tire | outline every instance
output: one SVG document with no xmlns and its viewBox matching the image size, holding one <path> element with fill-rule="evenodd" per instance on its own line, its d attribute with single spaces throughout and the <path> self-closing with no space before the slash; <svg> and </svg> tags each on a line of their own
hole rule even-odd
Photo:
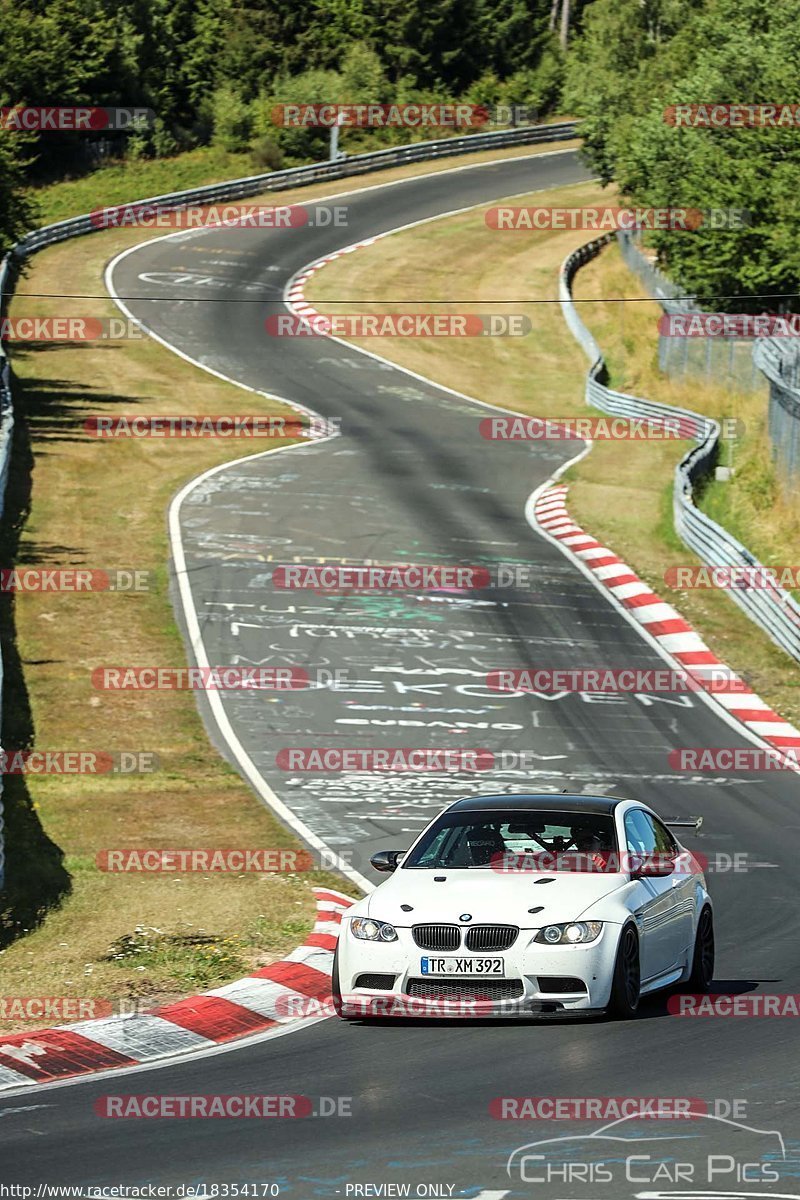
<svg viewBox="0 0 800 1200">
<path fill-rule="evenodd" d="M 691 971 L 685 986 L 690 993 L 706 993 L 709 989 L 714 975 L 715 950 L 713 916 L 710 907 L 705 907 L 701 913 L 696 934 L 692 962 Z"/>
<path fill-rule="evenodd" d="M 332 967 L 331 984 L 331 1000 L 336 1016 L 342 1019 L 346 1019 L 344 1015 L 340 983 L 338 961 L 339 951 L 337 943 Z"/>
<path fill-rule="evenodd" d="M 610 1016 L 623 1020 L 632 1019 L 637 1013 L 640 995 L 640 966 L 638 937 L 635 928 L 631 925 L 626 925 L 622 930 L 614 968 L 610 1001 L 607 1010 Z"/>
</svg>

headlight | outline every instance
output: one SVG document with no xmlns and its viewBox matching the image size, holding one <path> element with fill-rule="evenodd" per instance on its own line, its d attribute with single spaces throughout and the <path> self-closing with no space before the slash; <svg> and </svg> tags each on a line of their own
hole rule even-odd
<svg viewBox="0 0 800 1200">
<path fill-rule="evenodd" d="M 549 925 L 540 930 L 533 940 L 538 943 L 543 943 L 548 945 L 589 943 L 595 941 L 600 935 L 603 923 L 598 921 L 578 922 Z"/>
<path fill-rule="evenodd" d="M 395 928 L 389 923 L 378 921 L 368 918 L 356 917 L 351 920 L 351 930 L 354 936 L 362 940 L 390 942 L 398 939 Z"/>
</svg>

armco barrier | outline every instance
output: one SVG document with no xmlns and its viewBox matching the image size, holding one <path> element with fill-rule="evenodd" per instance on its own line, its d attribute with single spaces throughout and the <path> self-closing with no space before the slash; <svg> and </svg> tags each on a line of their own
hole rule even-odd
<svg viewBox="0 0 800 1200">
<path fill-rule="evenodd" d="M 13 431 L 13 409 L 11 400 L 10 367 L 8 359 L 0 346 L 0 519 L 3 512 L 6 486 L 8 477 L 11 443 Z M 0 891 L 4 884 L 4 849 L 3 826 L 2 778 L 0 775 Z M 2 696 L 3 678 L 3 662 L 0 654 L 0 697 Z M 4 270 L 0 270 L 0 287 L 5 274 Z"/>
<path fill-rule="evenodd" d="M 0 342 L 0 518 L 2 518 L 9 469 L 11 445 L 14 424 L 9 361 Z M 4 884 L 4 851 L 2 789 L 2 779 L 0 775 L 0 891 Z M 0 263 L 0 296 L 6 289 L 6 281 L 8 277 L 8 259 Z M 0 697 L 2 697 L 3 675 L 2 655 L 0 655 Z"/>
<path fill-rule="evenodd" d="M 718 452 L 720 428 L 716 421 L 689 410 L 657 403 L 613 390 L 606 385 L 606 365 L 597 342 L 583 323 L 572 300 L 571 284 L 580 266 L 596 256 L 616 235 L 609 233 L 578 248 L 562 264 L 559 282 L 559 295 L 563 314 L 571 331 L 584 350 L 590 362 L 585 394 L 587 403 L 605 412 L 624 417 L 656 417 L 660 420 L 680 418 L 698 444 L 675 466 L 673 506 L 675 528 L 684 543 L 708 565 L 760 567 L 758 560 L 723 528 L 694 505 L 692 485 L 712 471 Z M 778 587 L 732 588 L 729 594 L 741 609 L 765 631 L 775 643 L 796 659 L 800 661 L 800 606 L 788 592 Z"/>
<path fill-rule="evenodd" d="M 163 209 L 177 209 L 192 204 L 214 204 L 331 179 L 342 179 L 395 166 L 485 150 L 571 139 L 576 136 L 576 122 L 561 122 L 427 141 L 269 173 L 128 202 L 132 206 L 157 206 Z M 24 236 L 0 263 L 0 317 L 12 292 L 16 267 L 22 259 L 44 248 L 70 238 L 98 232 L 103 226 L 93 223 L 90 213 L 39 228 Z M 9 365 L 0 341 L 0 518 L 2 513 L 9 463 L 13 413 Z M 3 886 L 4 864 L 2 802 L 0 797 L 0 890 Z M 2 661 L 0 657 L 0 695 L 2 687 Z"/>
</svg>

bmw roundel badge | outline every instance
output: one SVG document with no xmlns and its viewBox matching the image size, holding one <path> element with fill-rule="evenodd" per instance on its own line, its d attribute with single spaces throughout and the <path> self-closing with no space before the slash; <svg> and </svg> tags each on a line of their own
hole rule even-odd
<svg viewBox="0 0 800 1200">
<path fill-rule="evenodd" d="M 469 922 L 472 918 L 472 914 L 468 913 L 462 913 L 458 919 L 463 922 Z"/>
</svg>

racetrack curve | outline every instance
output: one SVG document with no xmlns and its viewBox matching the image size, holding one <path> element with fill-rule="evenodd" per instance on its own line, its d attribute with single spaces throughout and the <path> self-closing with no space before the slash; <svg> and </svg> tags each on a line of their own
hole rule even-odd
<svg viewBox="0 0 800 1200">
<path fill-rule="evenodd" d="M 666 756 L 673 747 L 746 745 L 748 740 L 699 697 L 502 697 L 482 684 L 486 670 L 507 665 L 662 667 L 658 653 L 551 544 L 529 529 L 525 501 L 573 452 L 558 443 L 492 443 L 477 435 L 483 409 L 461 397 L 329 339 L 267 338 L 264 317 L 279 310 L 284 286 L 304 265 L 354 242 L 437 214 L 587 178 L 574 153 L 510 159 L 353 192 L 337 201 L 348 205 L 348 227 L 278 231 L 223 228 L 158 239 L 120 257 L 110 273 L 113 289 L 133 315 L 184 355 L 253 389 L 278 395 L 342 422 L 342 435 L 297 450 L 234 462 L 188 490 L 175 513 L 204 651 L 211 663 L 285 662 L 348 671 L 349 686 L 277 695 L 223 693 L 224 719 L 263 782 L 323 844 L 350 855 L 356 871 L 369 877 L 368 856 L 377 847 L 403 846 L 445 801 L 470 791 L 560 789 L 636 794 L 669 818 L 704 815 L 703 852 L 745 853 L 769 867 L 711 877 L 718 936 L 718 991 L 800 992 L 800 953 L 791 921 L 797 904 L 798 780 L 789 772 L 724 780 L 689 777 L 670 771 Z M 506 1173 L 506 1156 L 526 1141 L 596 1130 L 598 1122 L 537 1125 L 492 1120 L 488 1101 L 497 1096 L 646 1096 L 744 1099 L 747 1126 L 780 1131 L 796 1155 L 797 1037 L 793 1020 L 678 1020 L 654 1000 L 635 1022 L 457 1023 L 318 1024 L 283 1037 L 121 1078 L 31 1090 L 0 1105 L 0 1157 L 3 1181 L 104 1184 L 279 1181 L 286 1196 L 345 1196 L 347 1184 L 434 1183 L 464 1195 L 616 1196 L 642 1194 L 642 1182 L 564 1177 L 538 1186 Z M 272 589 L 268 561 L 293 561 L 294 557 L 451 563 L 518 562 L 534 569 L 535 587 L 472 597 L 334 598 Z M 525 749 L 541 757 L 535 770 L 453 778 L 292 776 L 274 765 L 280 747 L 332 745 L 485 747 L 495 751 Z M 352 1097 L 353 1116 L 288 1121 L 113 1121 L 95 1117 L 91 1103 L 103 1093 L 274 1092 Z M 717 1121 L 706 1139 L 652 1153 L 660 1159 L 729 1152 L 757 1136 Z M 782 1183 L 748 1189 L 791 1194 L 797 1159 L 782 1164 Z M 204 712 L 212 737 L 240 765 L 211 710 Z M 729 1189 L 742 1181 L 721 1175 L 709 1185 Z M 688 1177 L 651 1183 L 687 1188 Z"/>
</svg>

